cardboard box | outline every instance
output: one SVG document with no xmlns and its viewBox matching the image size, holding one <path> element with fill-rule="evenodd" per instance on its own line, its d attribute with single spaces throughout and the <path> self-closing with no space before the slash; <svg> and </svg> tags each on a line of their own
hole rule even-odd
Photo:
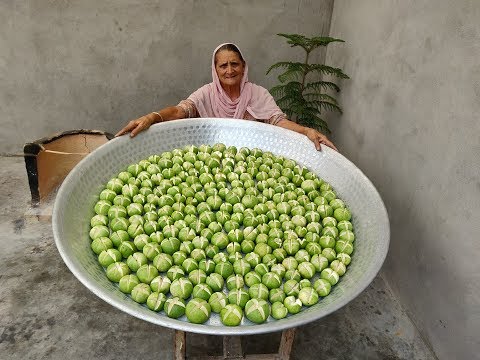
<svg viewBox="0 0 480 360">
<path fill-rule="evenodd" d="M 24 149 L 24 155 L 27 173 L 32 200 L 32 206 L 38 206 L 49 201 L 70 171 L 88 154 L 114 137 L 113 135 L 102 131 L 81 129 L 63 132 L 25 144 Z"/>
</svg>

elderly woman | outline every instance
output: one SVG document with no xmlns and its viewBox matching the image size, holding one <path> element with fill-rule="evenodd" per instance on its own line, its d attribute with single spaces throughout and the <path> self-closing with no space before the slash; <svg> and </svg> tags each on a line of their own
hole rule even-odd
<svg viewBox="0 0 480 360">
<path fill-rule="evenodd" d="M 287 119 L 286 116 L 276 104 L 273 98 L 266 89 L 248 81 L 248 67 L 240 51 L 236 45 L 229 43 L 219 45 L 214 51 L 212 58 L 212 74 L 213 82 L 205 85 L 190 95 L 186 100 L 182 100 L 177 106 L 167 107 L 159 111 L 153 112 L 131 121 L 115 135 L 119 136 L 128 133 L 133 137 L 142 131 L 147 129 L 154 123 L 186 118 L 211 117 L 243 119 L 261 121 L 295 131 L 306 136 L 314 143 L 317 150 L 321 150 L 321 143 L 337 150 L 333 143 L 323 134 L 314 129 L 302 126 Z"/>
</svg>

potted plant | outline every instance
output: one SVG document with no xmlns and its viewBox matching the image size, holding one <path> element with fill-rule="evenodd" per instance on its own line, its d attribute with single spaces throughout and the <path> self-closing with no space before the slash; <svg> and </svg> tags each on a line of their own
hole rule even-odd
<svg viewBox="0 0 480 360">
<path fill-rule="evenodd" d="M 341 108 L 335 98 L 326 91 L 340 92 L 339 86 L 333 82 L 323 80 L 324 75 L 333 76 L 343 79 L 350 78 L 340 69 L 325 65 L 310 62 L 310 53 L 321 46 L 325 47 L 333 42 L 344 42 L 343 40 L 329 37 L 313 37 L 309 38 L 299 34 L 287 34 L 281 33 L 276 35 L 286 38 L 291 47 L 299 47 L 305 51 L 305 62 L 292 62 L 284 61 L 275 63 L 268 69 L 267 74 L 276 69 L 283 69 L 282 73 L 277 77 L 280 84 L 271 88 L 270 92 L 279 106 L 291 120 L 303 125 L 314 128 L 325 133 L 331 132 L 323 116 L 323 111 L 335 111 L 341 113 Z"/>
</svg>

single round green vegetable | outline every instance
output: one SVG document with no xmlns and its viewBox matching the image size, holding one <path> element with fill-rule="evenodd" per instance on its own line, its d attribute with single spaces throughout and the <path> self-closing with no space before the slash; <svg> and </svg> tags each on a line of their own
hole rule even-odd
<svg viewBox="0 0 480 360">
<path fill-rule="evenodd" d="M 91 247 L 94 252 L 98 255 L 103 251 L 113 248 L 113 244 L 111 240 L 107 237 L 101 237 L 96 239 L 91 243 Z"/>
<path fill-rule="evenodd" d="M 147 264 L 148 263 L 148 259 L 147 258 L 144 254 L 140 252 L 136 252 L 128 257 L 126 262 L 130 269 L 135 272 L 142 266 Z"/>
<path fill-rule="evenodd" d="M 161 245 L 163 252 L 171 255 L 180 249 L 181 244 L 180 240 L 174 237 L 169 237 L 162 240 Z"/>
<path fill-rule="evenodd" d="M 214 273 L 209 274 L 206 279 L 206 284 L 210 286 L 212 289 L 212 290 L 217 292 L 223 289 L 224 284 L 224 280 L 222 276 L 220 274 Z"/>
<path fill-rule="evenodd" d="M 118 247 L 118 249 L 124 258 L 128 259 L 129 256 L 133 254 L 137 251 L 137 249 L 133 242 L 129 241 L 123 241 Z"/>
<path fill-rule="evenodd" d="M 139 280 L 143 283 L 150 284 L 153 279 L 158 276 L 158 271 L 156 267 L 154 265 L 150 264 L 145 264 L 141 266 L 140 266 L 136 272 L 136 274 Z"/>
<path fill-rule="evenodd" d="M 338 236 L 339 240 L 348 241 L 348 242 L 352 242 L 355 240 L 355 236 L 353 232 L 350 230 L 342 230 L 339 234 Z"/>
<path fill-rule="evenodd" d="M 298 282 L 296 280 L 290 279 L 291 280 L 287 280 L 283 285 L 283 290 L 287 296 L 297 296 L 300 290 L 300 286 Z"/>
<path fill-rule="evenodd" d="M 192 294 L 193 299 L 194 298 L 200 298 L 208 301 L 211 296 L 213 292 L 212 288 L 209 285 L 202 283 L 194 286 Z"/>
<path fill-rule="evenodd" d="M 118 247 L 124 242 L 126 242 L 130 240 L 130 237 L 127 231 L 121 230 L 117 230 L 119 231 L 112 232 L 110 236 L 110 238 L 114 246 Z"/>
<path fill-rule="evenodd" d="M 297 282 L 301 280 L 301 276 L 297 269 L 291 269 L 286 272 L 285 275 L 284 279 L 287 280 L 293 280 L 297 281 Z"/>
<path fill-rule="evenodd" d="M 187 303 L 185 311 L 188 320 L 193 323 L 197 324 L 201 324 L 205 322 L 209 319 L 211 312 L 211 308 L 209 304 L 206 300 L 199 298 L 193 298 Z"/>
<path fill-rule="evenodd" d="M 216 292 L 211 295 L 211 296 L 209 300 L 209 303 L 213 312 L 220 313 L 223 308 L 228 304 L 228 300 L 226 295 L 222 292 Z"/>
<path fill-rule="evenodd" d="M 311 306 L 317 303 L 319 299 L 318 295 L 315 289 L 311 287 L 304 287 L 299 291 L 298 298 L 302 303 L 305 306 Z"/>
<path fill-rule="evenodd" d="M 324 279 L 319 279 L 314 282 L 313 287 L 317 292 L 319 296 L 325 297 L 326 296 L 329 294 L 331 290 L 331 286 L 330 282 Z"/>
<path fill-rule="evenodd" d="M 164 293 L 152 292 L 148 297 L 146 303 L 148 308 L 151 310 L 158 312 L 162 310 L 167 299 L 165 294 Z"/>
<path fill-rule="evenodd" d="M 210 259 L 206 259 L 202 258 L 199 262 L 199 266 L 198 264 L 199 269 L 203 270 L 206 274 L 210 274 L 214 272 L 215 271 L 215 267 L 216 265 L 214 261 Z"/>
<path fill-rule="evenodd" d="M 288 314 L 288 310 L 287 309 L 283 303 L 283 299 L 282 301 L 278 301 L 272 302 L 271 309 L 271 313 L 272 317 L 278 320 L 285 318 Z"/>
<path fill-rule="evenodd" d="M 239 275 L 243 276 L 251 270 L 251 266 L 249 262 L 247 260 L 243 259 L 238 259 L 240 260 L 236 260 L 233 264 L 233 267 L 235 274 L 239 274 Z"/>
<path fill-rule="evenodd" d="M 167 272 L 167 276 L 173 283 L 173 281 L 183 277 L 185 276 L 185 271 L 179 266 L 175 265 L 171 267 L 170 267 Z"/>
<path fill-rule="evenodd" d="M 226 285 L 229 290 L 238 289 L 239 289 L 243 288 L 245 284 L 243 276 L 236 274 L 232 274 L 234 275 L 230 275 L 226 280 Z"/>
<path fill-rule="evenodd" d="M 222 323 L 227 326 L 236 326 L 240 325 L 241 322 L 243 317 L 243 311 L 241 307 L 235 304 L 227 304 L 220 312 L 220 318 Z"/>
<path fill-rule="evenodd" d="M 98 238 L 104 237 L 108 237 L 110 235 L 110 231 L 107 226 L 101 225 L 96 225 L 90 230 L 89 234 L 91 239 L 94 240 Z"/>
<path fill-rule="evenodd" d="M 333 217 L 338 221 L 350 221 L 351 219 L 351 214 L 349 210 L 345 208 L 339 207 L 341 208 L 336 208 L 333 213 Z"/>
<path fill-rule="evenodd" d="M 296 314 L 300 312 L 302 308 L 302 302 L 294 296 L 287 296 L 284 301 L 284 305 L 287 309 L 290 314 Z"/>
<path fill-rule="evenodd" d="M 330 268 L 336 272 L 339 276 L 343 276 L 345 274 L 346 270 L 346 265 L 342 262 L 338 260 L 335 260 L 330 263 Z M 338 258 L 338 255 L 337 256 Z"/>
<path fill-rule="evenodd" d="M 180 299 L 185 299 L 189 298 L 193 291 L 193 285 L 191 281 L 185 278 L 182 277 L 177 279 L 173 280 L 170 286 L 170 293 L 175 297 L 182 298 Z"/>
<path fill-rule="evenodd" d="M 119 282 L 119 289 L 124 293 L 130 294 L 135 286 L 139 284 L 140 282 L 136 275 L 130 274 L 122 277 Z"/>
<path fill-rule="evenodd" d="M 112 264 L 118 262 L 122 260 L 122 254 L 116 249 L 110 248 L 108 249 L 103 251 L 99 254 L 98 259 L 99 263 L 104 267 L 107 267 Z"/>
<path fill-rule="evenodd" d="M 202 270 L 201 269 L 197 269 L 192 271 L 191 271 L 188 276 L 188 279 L 195 285 L 202 283 L 205 283 L 207 277 L 206 273 Z"/>
<path fill-rule="evenodd" d="M 99 225 L 107 226 L 109 221 L 108 217 L 104 215 L 100 215 L 96 214 L 98 215 L 93 216 L 90 221 L 91 227 L 93 227 Z"/>
<path fill-rule="evenodd" d="M 161 272 L 165 272 L 169 270 L 173 265 L 173 258 L 170 254 L 160 253 L 155 257 L 153 261 L 153 265 Z"/>
<path fill-rule="evenodd" d="M 245 306 L 245 316 L 251 321 L 258 324 L 262 323 L 266 321 L 270 314 L 270 306 L 268 302 L 262 299 L 250 299 Z"/>
<path fill-rule="evenodd" d="M 272 303 L 273 304 L 275 302 L 283 302 L 286 297 L 286 295 L 283 289 L 279 288 L 274 288 L 276 289 L 271 289 L 269 292 L 269 296 L 268 298 L 271 304 Z"/>
<path fill-rule="evenodd" d="M 337 255 L 335 250 L 331 248 L 326 248 L 322 250 L 322 256 L 323 256 L 327 258 L 329 262 L 333 261 L 336 257 L 336 255 Z"/>
<path fill-rule="evenodd" d="M 229 303 L 238 305 L 242 308 L 244 308 L 246 303 L 250 298 L 249 293 L 243 289 L 234 289 L 229 292 L 227 297 L 229 302 Z"/>
<path fill-rule="evenodd" d="M 273 272 L 268 272 L 262 276 L 262 282 L 268 289 L 272 289 L 280 287 L 282 281 L 280 277 L 277 273 Z"/>
<path fill-rule="evenodd" d="M 310 280 L 308 279 L 303 279 L 299 281 L 299 282 L 300 289 L 307 287 L 312 287 L 312 284 Z"/>
<path fill-rule="evenodd" d="M 131 292 L 131 296 L 133 300 L 139 303 L 145 303 L 150 295 L 151 294 L 151 290 L 149 285 L 144 283 L 140 283 L 133 288 Z"/>
<path fill-rule="evenodd" d="M 99 200 L 96 204 L 94 208 L 95 213 L 99 215 L 107 215 L 109 209 L 112 205 L 109 201 L 105 200 Z"/>
<path fill-rule="evenodd" d="M 331 285 L 335 285 L 339 280 L 339 274 L 334 271 L 334 270 L 330 268 L 325 268 L 327 269 L 322 270 L 321 275 L 320 273 L 321 278 L 328 281 Z"/>
<path fill-rule="evenodd" d="M 165 276 L 160 275 L 156 277 L 150 282 L 150 286 L 152 290 L 152 291 L 166 294 L 169 292 L 171 284 L 171 280 L 169 278 Z"/>
<path fill-rule="evenodd" d="M 233 265 L 228 262 L 220 262 L 222 263 L 218 263 L 215 267 L 215 272 L 219 274 L 225 279 L 226 279 L 231 275 L 234 273 Z"/>
<path fill-rule="evenodd" d="M 248 291 L 250 298 L 254 298 L 267 300 L 269 297 L 269 290 L 266 285 L 262 284 L 263 283 L 259 283 L 251 286 Z"/>
<path fill-rule="evenodd" d="M 349 230 L 353 231 L 353 226 L 351 222 L 346 220 L 342 220 L 338 222 L 337 227 L 339 231 L 348 230 Z"/>
<path fill-rule="evenodd" d="M 180 298 L 176 297 L 174 297 L 166 300 L 164 306 L 164 310 L 167 316 L 171 318 L 178 318 L 184 315 L 185 313 L 186 305 L 184 300 Z"/>
<path fill-rule="evenodd" d="M 254 284 L 258 284 L 261 283 L 261 276 L 257 273 L 253 271 L 251 271 L 246 274 L 245 273 L 244 279 L 246 286 L 250 287 L 254 285 Z"/>
<path fill-rule="evenodd" d="M 338 253 L 337 255 L 337 259 L 343 263 L 347 266 L 350 264 L 351 260 L 351 256 L 345 253 Z"/>
<path fill-rule="evenodd" d="M 309 262 L 306 261 L 299 264 L 298 269 L 299 272 L 304 279 L 310 279 L 315 275 L 316 269 L 314 265 L 310 262 Z"/>
<path fill-rule="evenodd" d="M 336 252 L 339 253 L 344 253 L 348 255 L 350 255 L 353 253 L 354 247 L 352 243 L 348 241 L 340 240 L 339 239 L 336 243 L 335 248 Z"/>
<path fill-rule="evenodd" d="M 118 283 L 122 277 L 129 274 L 130 273 L 130 269 L 129 268 L 125 263 L 121 262 L 116 262 L 111 264 L 107 267 L 107 268 L 106 272 L 107 278 L 113 282 L 117 282 Z"/>
<path fill-rule="evenodd" d="M 161 253 L 161 248 L 159 244 L 155 243 L 148 243 L 143 247 L 142 251 L 149 261 L 153 261 L 155 257 Z"/>
</svg>

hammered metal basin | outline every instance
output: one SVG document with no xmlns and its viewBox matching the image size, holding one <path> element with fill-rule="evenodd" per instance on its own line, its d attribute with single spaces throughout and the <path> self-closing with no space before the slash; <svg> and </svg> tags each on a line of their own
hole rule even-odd
<svg viewBox="0 0 480 360">
<path fill-rule="evenodd" d="M 316 151 L 312 143 L 304 136 L 279 127 L 252 121 L 225 119 L 186 119 L 155 125 L 131 140 L 128 136 L 116 138 L 97 149 L 83 160 L 70 172 L 58 192 L 53 211 L 53 231 L 56 244 L 64 261 L 72 273 L 90 290 L 102 299 L 126 313 L 149 322 L 166 327 L 190 332 L 219 335 L 245 335 L 272 332 L 302 325 L 321 318 L 341 308 L 362 292 L 376 276 L 385 259 L 389 244 L 389 222 L 387 212 L 380 196 L 368 178 L 352 163 L 340 154 L 326 147 L 320 152 Z M 156 313 L 137 303 L 120 291 L 116 284 L 109 281 L 91 248 L 89 239 L 90 219 L 94 214 L 93 207 L 98 199 L 98 195 L 107 181 L 131 164 L 147 157 L 187 145 L 214 144 L 218 142 L 238 147 L 258 148 L 292 159 L 305 166 L 332 185 L 341 199 L 345 201 L 353 215 L 352 221 L 356 237 L 352 261 L 345 274 L 327 297 L 323 298 L 315 305 L 299 313 L 281 320 L 270 318 L 264 323 L 259 325 L 251 323 L 245 318 L 239 327 L 226 327 L 220 321 L 218 314 L 213 313 L 207 323 L 201 325 L 188 323 L 185 316 L 179 319 L 168 318 L 163 312 Z"/>
</svg>

